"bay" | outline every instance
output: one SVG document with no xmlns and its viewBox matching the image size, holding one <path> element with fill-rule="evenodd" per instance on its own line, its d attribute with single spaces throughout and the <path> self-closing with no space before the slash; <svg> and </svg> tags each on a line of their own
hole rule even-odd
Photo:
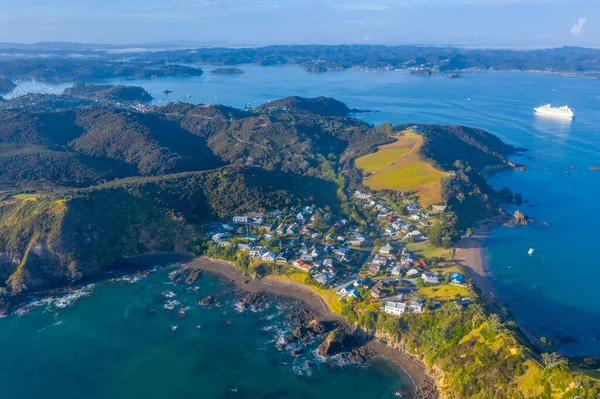
<svg viewBox="0 0 600 399">
<path fill-rule="evenodd" d="M 174 266 L 127 278 L 118 278 L 87 286 L 66 298 L 40 302 L 27 313 L 0 318 L 0 382 L 3 398 L 128 398 L 320 398 L 345 397 L 355 394 L 365 397 L 392 398 L 394 391 L 409 389 L 411 384 L 408 376 L 386 361 L 376 361 L 368 366 L 345 363 L 338 359 L 321 360 L 315 352 L 318 342 L 311 343 L 297 358 L 290 355 L 290 348 L 278 350 L 275 343 L 291 333 L 286 315 L 300 304 L 290 300 L 271 298 L 255 310 L 241 310 L 238 304 L 240 293 L 232 293 L 232 285 L 206 274 L 193 285 L 172 282 L 168 275 Z M 198 306 L 196 301 L 210 294 L 217 298 L 217 303 L 207 307 Z M 178 302 L 172 311 L 163 308 L 170 300 Z M 186 310 L 186 317 L 180 317 L 179 309 Z"/>
</svg>

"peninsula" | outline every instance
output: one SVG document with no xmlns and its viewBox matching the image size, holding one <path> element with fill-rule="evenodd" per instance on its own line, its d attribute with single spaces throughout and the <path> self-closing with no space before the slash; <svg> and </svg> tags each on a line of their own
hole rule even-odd
<svg viewBox="0 0 600 399">
<path fill-rule="evenodd" d="M 508 188 L 496 191 L 485 181 L 485 171 L 519 168 L 506 157 L 521 151 L 484 131 L 470 127 L 408 124 L 372 126 L 349 116 L 352 110 L 335 99 L 290 97 L 246 110 L 217 105 L 196 105 L 173 103 L 160 107 L 142 107 L 118 101 L 96 102 L 87 97 L 122 91 L 111 87 L 85 86 L 77 89 L 87 102 L 85 106 L 70 99 L 76 92 L 50 98 L 63 106 L 54 110 L 44 101 L 22 108 L 10 106 L 20 100 L 7 100 L 8 105 L 0 111 L 0 187 L 0 282 L 0 303 L 6 312 L 17 308 L 27 296 L 70 285 L 116 267 L 114 261 L 138 255 L 179 251 L 205 256 L 188 264 L 235 278 L 250 289 L 265 289 L 270 284 L 277 293 L 300 297 L 326 318 L 345 323 L 349 328 L 331 330 L 320 353 L 328 355 L 347 349 L 346 336 L 359 336 L 386 356 L 415 357 L 414 365 L 422 365 L 420 388 L 431 397 L 476 398 L 536 398 L 548 391 L 551 399 L 572 395 L 588 399 L 597 397 L 600 391 L 594 378 L 597 362 L 565 358 L 530 346 L 514 321 L 487 305 L 480 292 L 485 290 L 453 258 L 453 248 L 482 221 L 500 216 L 503 204 L 514 202 L 516 197 Z"/>
</svg>

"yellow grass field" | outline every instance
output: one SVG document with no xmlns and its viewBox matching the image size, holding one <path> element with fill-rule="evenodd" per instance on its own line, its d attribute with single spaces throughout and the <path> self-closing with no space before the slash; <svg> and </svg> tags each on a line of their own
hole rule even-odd
<svg viewBox="0 0 600 399">
<path fill-rule="evenodd" d="M 430 164 L 420 159 L 418 153 L 423 141 L 422 136 L 406 131 L 394 143 L 379 147 L 377 152 L 361 157 L 355 161 L 355 165 L 367 176 L 363 183 L 368 187 L 375 190 L 388 189 L 398 191 L 416 191 L 422 206 L 428 206 L 442 201 L 441 179 L 449 174 L 436 169 Z"/>
<path fill-rule="evenodd" d="M 443 301 L 447 301 L 454 300 L 457 294 L 461 295 L 462 297 L 466 297 L 470 295 L 470 291 L 465 287 L 458 286 L 449 284 L 444 284 L 442 285 L 434 286 L 430 286 L 419 289 L 416 293 L 417 295 L 425 298 Z"/>
</svg>

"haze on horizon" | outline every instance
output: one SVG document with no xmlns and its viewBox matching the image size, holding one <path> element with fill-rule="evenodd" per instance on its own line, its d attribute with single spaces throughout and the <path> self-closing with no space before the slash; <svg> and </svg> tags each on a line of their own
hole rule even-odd
<svg viewBox="0 0 600 399">
<path fill-rule="evenodd" d="M 595 0 L 320 0 L 54 0 L 50 2 L 39 0 L 21 0 L 17 2 L 4 0 L 0 16 L 0 42 L 26 43 L 56 41 L 88 43 L 122 44 L 180 42 L 229 45 L 312 44 L 414 44 L 480 46 L 550 47 L 569 45 L 596 47 L 600 46 L 600 1 Z"/>
</svg>

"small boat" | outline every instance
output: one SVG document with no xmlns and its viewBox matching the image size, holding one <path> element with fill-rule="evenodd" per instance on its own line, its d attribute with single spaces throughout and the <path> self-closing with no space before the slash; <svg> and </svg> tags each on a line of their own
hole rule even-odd
<svg viewBox="0 0 600 399">
<path fill-rule="evenodd" d="M 532 248 L 530 248 L 528 252 L 528 255 L 531 255 L 536 251 Z"/>
<path fill-rule="evenodd" d="M 173 332 L 175 332 L 177 330 L 178 326 L 171 326 L 170 330 Z"/>
</svg>

